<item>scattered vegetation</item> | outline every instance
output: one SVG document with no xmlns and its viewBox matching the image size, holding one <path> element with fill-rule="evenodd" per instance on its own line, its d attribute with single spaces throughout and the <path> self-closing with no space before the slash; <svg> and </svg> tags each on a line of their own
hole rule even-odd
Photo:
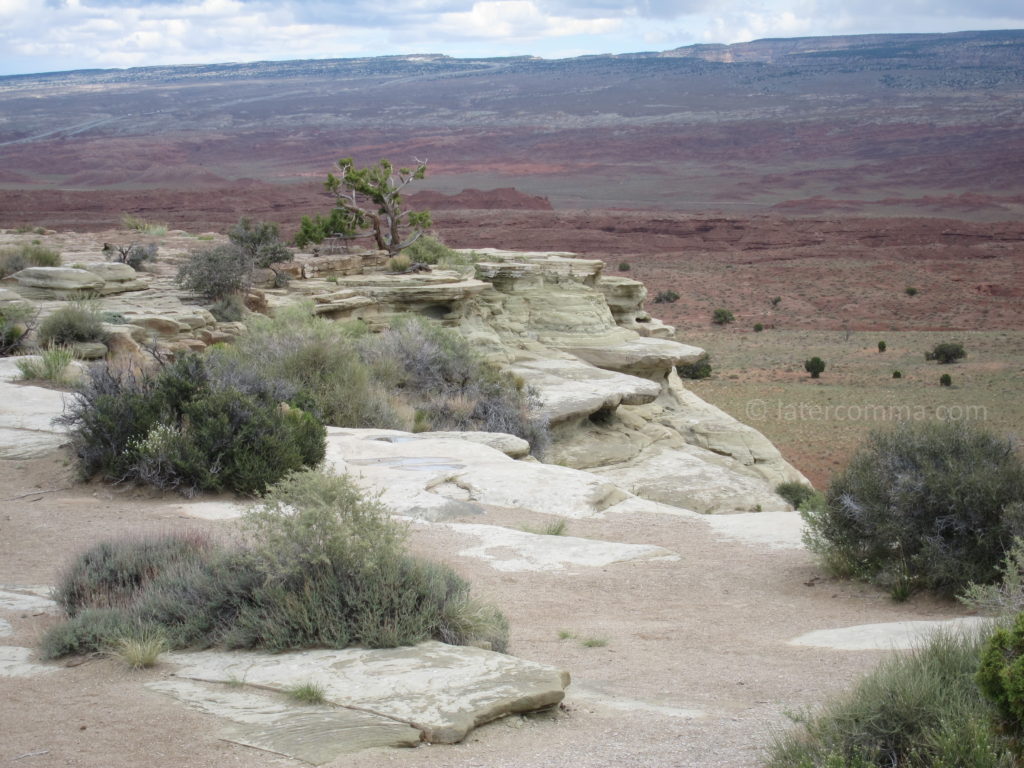
<svg viewBox="0 0 1024 768">
<path fill-rule="evenodd" d="M 128 213 L 124 213 L 121 218 L 121 224 L 126 229 L 133 230 L 142 234 L 159 237 L 165 235 L 169 229 L 167 223 L 157 223 L 151 222 L 141 217 L 133 215 Z"/>
<path fill-rule="evenodd" d="M 443 264 L 458 259 L 459 253 L 450 248 L 435 236 L 423 235 L 416 240 L 402 252 L 413 263 L 432 265 Z"/>
<path fill-rule="evenodd" d="M 314 682 L 307 682 L 287 688 L 287 694 L 292 700 L 309 705 L 317 705 L 326 703 L 326 689 L 321 684 Z"/>
<path fill-rule="evenodd" d="M 784 499 L 795 509 L 800 509 L 803 504 L 815 496 L 816 492 L 813 487 L 804 483 L 796 481 L 791 481 L 778 484 L 775 488 L 775 492 Z"/>
<path fill-rule="evenodd" d="M 315 317 L 302 307 L 280 313 L 273 319 L 254 317 L 248 333 L 224 353 L 239 368 L 285 380 L 299 393 L 299 401 L 325 423 L 338 426 L 428 430 L 497 431 L 518 435 L 529 441 L 534 454 L 541 454 L 549 442 L 546 422 L 533 415 L 536 399 L 521 381 L 504 374 L 478 356 L 462 336 L 422 317 L 399 318 L 389 331 L 370 335 L 362 323 L 338 323 Z"/>
<path fill-rule="evenodd" d="M 79 301 L 60 308 L 45 318 L 40 324 L 38 332 L 38 344 L 43 347 L 72 345 L 76 343 L 105 342 L 107 335 L 103 327 L 104 320 L 102 312 L 96 305 L 87 301 Z"/>
<path fill-rule="evenodd" d="M 159 250 L 156 244 L 141 245 L 132 243 L 127 245 L 119 245 L 104 243 L 103 251 L 107 260 L 125 264 L 138 271 L 147 262 L 155 261 Z"/>
<path fill-rule="evenodd" d="M 811 378 L 818 379 L 826 367 L 826 363 L 819 357 L 816 356 L 809 359 L 804 362 L 804 369 L 810 374 Z"/>
<path fill-rule="evenodd" d="M 705 379 L 711 376 L 712 372 L 711 358 L 709 352 L 703 352 L 694 362 L 686 364 L 677 365 L 676 369 L 680 377 L 685 379 L 696 380 Z"/>
<path fill-rule="evenodd" d="M 135 481 L 191 495 L 199 491 L 230 491 L 256 495 L 290 471 L 319 464 L 325 453 L 325 429 L 312 415 L 288 404 L 297 392 L 286 383 L 231 365 L 231 361 L 215 354 L 204 358 L 187 354 L 153 372 L 116 369 L 108 364 L 94 365 L 58 421 L 68 427 L 82 477 L 89 478 L 98 475 L 112 482 Z"/>
<path fill-rule="evenodd" d="M 608 645 L 608 639 L 604 637 L 594 636 L 586 638 L 581 641 L 581 646 L 588 648 L 593 648 L 604 647 Z"/>
<path fill-rule="evenodd" d="M 105 649 L 114 639 L 140 637 L 147 632 L 162 632 L 171 648 L 199 647 L 260 648 L 272 651 L 313 647 L 343 648 L 353 644 L 374 648 L 413 644 L 431 638 L 452 644 L 484 644 L 503 652 L 507 642 L 507 622 L 497 610 L 470 597 L 469 585 L 448 567 L 412 557 L 405 551 L 405 529 L 391 520 L 379 502 L 365 497 L 347 477 L 334 477 L 314 472 L 300 472 L 288 476 L 244 517 L 244 538 L 227 546 L 193 533 L 103 542 L 78 556 L 59 580 L 54 596 L 70 617 L 45 635 L 41 647 L 48 658 Z"/>
<path fill-rule="evenodd" d="M 912 297 L 917 295 L 919 291 L 916 287 L 909 286 L 904 289 L 906 294 L 907 295 Z"/>
<path fill-rule="evenodd" d="M 774 296 L 770 301 L 771 305 L 773 308 L 778 306 L 782 300 L 782 296 Z"/>
<path fill-rule="evenodd" d="M 568 630 L 558 630 L 558 638 L 561 640 L 571 639 L 575 639 L 577 635 L 573 632 Z"/>
<path fill-rule="evenodd" d="M 730 310 L 723 308 L 716 308 L 712 314 L 712 323 L 718 325 L 726 325 L 734 322 L 735 318 L 733 314 Z"/>
<path fill-rule="evenodd" d="M 413 263 L 409 256 L 403 253 L 401 253 L 388 259 L 386 267 L 389 272 L 396 273 L 403 273 L 409 270 Z"/>
<path fill-rule="evenodd" d="M 761 323 L 755 323 L 753 327 L 754 332 L 759 333 L 763 331 L 765 326 Z"/>
<path fill-rule="evenodd" d="M 942 364 L 951 364 L 967 356 L 962 344 L 950 342 L 944 342 L 934 346 L 933 350 L 925 353 L 925 357 L 926 361 L 936 361 Z"/>
<path fill-rule="evenodd" d="M 72 382 L 67 373 L 67 368 L 75 358 L 72 348 L 57 345 L 41 350 L 39 357 L 28 357 L 14 361 L 23 380 L 38 380 L 50 382 L 58 386 L 66 386 Z"/>
<path fill-rule="evenodd" d="M 6 277 L 29 267 L 56 267 L 61 265 L 60 253 L 34 243 L 23 243 L 18 245 L 5 247 L 0 250 L 0 278 Z"/>
<path fill-rule="evenodd" d="M 894 370 L 892 373 L 892 378 L 895 379 L 901 379 L 902 377 L 902 372 L 899 370 Z"/>
<path fill-rule="evenodd" d="M 989 584 L 999 579 L 1000 566 L 1015 537 L 1024 532 L 1024 467 L 1009 443 L 962 422 L 906 423 L 891 431 L 875 431 L 828 488 L 824 505 L 802 512 L 807 526 L 806 543 L 833 573 L 869 580 L 902 596 L 920 588 L 947 595 L 957 594 L 971 583 Z"/>
<path fill-rule="evenodd" d="M 276 224 L 254 221 L 243 217 L 228 233 L 229 244 L 191 252 L 185 263 L 181 265 L 176 279 L 179 285 L 184 289 L 213 301 L 221 301 L 230 296 L 244 294 L 251 289 L 257 269 L 270 269 L 275 274 L 275 284 L 282 285 L 288 276 L 274 268 L 275 264 L 291 259 L 291 253 L 280 240 Z"/>
<path fill-rule="evenodd" d="M 941 374 L 939 381 L 940 385 L 946 387 L 952 387 L 952 377 L 948 374 Z"/>
<path fill-rule="evenodd" d="M 1000 578 L 996 582 L 989 584 L 971 583 L 957 599 L 978 611 L 1002 617 L 1014 615 L 1024 611 L 1024 539 L 1016 538 L 999 568 Z"/>
<path fill-rule="evenodd" d="M 884 660 L 875 671 L 863 678 L 853 691 L 827 704 L 819 714 L 799 716 L 800 727 L 776 739 L 769 751 L 766 768 L 938 768 L 1010 768 L 1017 763 L 1008 740 L 993 727 L 993 707 L 985 700 L 975 683 L 982 637 L 973 635 L 935 634 L 925 646 L 907 654 L 894 655 Z"/>
<path fill-rule="evenodd" d="M 887 345 L 885 341 L 880 340 L 877 345 L 878 353 L 883 353 L 887 350 Z"/>
<path fill-rule="evenodd" d="M 673 290 L 664 290 L 658 292 L 655 296 L 654 303 L 658 304 L 665 303 L 674 303 L 680 298 L 680 294 L 679 294 Z"/>
<path fill-rule="evenodd" d="M 618 264 L 618 271 L 623 272 L 630 271 L 631 267 L 630 262 L 623 261 Z"/>
</svg>

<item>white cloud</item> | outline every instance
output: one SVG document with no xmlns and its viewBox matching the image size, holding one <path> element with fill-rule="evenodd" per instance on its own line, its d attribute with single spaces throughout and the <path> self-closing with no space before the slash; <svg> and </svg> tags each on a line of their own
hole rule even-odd
<svg viewBox="0 0 1024 768">
<path fill-rule="evenodd" d="M 1012 28 L 1024 27 L 1024 2 L 1017 0 L 645 0 L 346 0 L 123 0 L 0 0 L 0 74 L 71 68 L 433 52 L 462 56 L 487 56 L 529 54 L 551 56 L 673 48 L 695 42 L 736 42 L 763 37 Z"/>
</svg>

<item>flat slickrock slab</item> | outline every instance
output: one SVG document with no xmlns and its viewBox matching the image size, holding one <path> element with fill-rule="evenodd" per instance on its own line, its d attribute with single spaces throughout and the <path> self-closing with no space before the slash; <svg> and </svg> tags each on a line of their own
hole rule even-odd
<svg viewBox="0 0 1024 768">
<path fill-rule="evenodd" d="M 836 650 L 860 651 L 871 650 L 908 650 L 920 646 L 932 634 L 938 631 L 971 631 L 989 624 L 993 620 L 982 617 L 964 617 L 946 620 L 891 622 L 812 631 L 789 641 L 789 645 L 830 648 Z"/>
<path fill-rule="evenodd" d="M 14 633 L 11 624 L 7 621 L 3 619 L 0 619 L 0 637 L 4 637 L 9 636 Z"/>
<path fill-rule="evenodd" d="M 489 445 L 447 438 L 438 439 L 391 431 L 328 428 L 326 465 L 335 473 L 350 473 L 355 481 L 368 490 L 379 492 L 381 501 L 398 515 L 434 521 L 480 513 L 485 505 L 527 509 L 569 518 L 601 517 L 604 509 L 628 496 L 612 483 L 591 473 L 554 465 L 516 461 Z"/>
<path fill-rule="evenodd" d="M 36 664 L 30 661 L 33 655 L 33 649 L 15 646 L 0 646 L 0 678 L 7 677 L 30 677 L 55 671 L 58 667 Z"/>
<path fill-rule="evenodd" d="M 488 525 L 451 523 L 445 525 L 455 531 L 477 539 L 480 544 L 460 550 L 459 555 L 484 559 L 494 569 L 505 572 L 560 571 L 575 567 L 602 567 L 616 563 L 637 560 L 679 560 L 679 555 L 667 549 L 651 545 L 627 544 L 568 536 L 543 535 Z"/>
<path fill-rule="evenodd" d="M 7 358 L 0 361 L 0 459 L 17 459 L 30 458 L 44 455 L 67 441 L 64 431 L 52 424 L 53 418 L 63 412 L 65 393 L 45 388 L 7 383 L 20 375 L 15 365 L 16 358 Z"/>
<path fill-rule="evenodd" d="M 317 765 L 332 761 L 340 755 L 381 747 L 414 747 L 421 743 L 421 732 L 412 726 L 381 716 L 357 710 L 326 706 L 303 706 L 251 690 L 229 688 L 225 686 L 178 679 L 147 683 L 148 688 L 171 696 L 193 709 L 232 721 L 219 734 L 224 740 L 284 755 Z"/>
<path fill-rule="evenodd" d="M 355 709 L 414 726 L 428 743 L 457 743 L 475 727 L 506 715 L 543 709 L 560 703 L 570 679 L 568 673 L 552 667 L 477 648 L 452 646 L 430 641 L 417 646 L 377 650 L 358 649 L 314 650 L 283 654 L 209 651 L 167 654 L 166 660 L 178 667 L 178 677 L 210 682 L 238 681 L 282 691 L 296 685 L 313 682 L 323 687 L 327 701 L 337 706 Z"/>
<path fill-rule="evenodd" d="M 25 588 L 4 586 L 0 588 L 0 609 L 14 611 L 57 611 L 58 607 L 56 602 L 35 592 L 33 588 Z"/>
</svg>

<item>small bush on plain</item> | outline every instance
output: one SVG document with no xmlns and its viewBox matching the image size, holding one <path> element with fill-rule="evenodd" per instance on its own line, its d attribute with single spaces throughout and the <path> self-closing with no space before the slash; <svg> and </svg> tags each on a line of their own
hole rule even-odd
<svg viewBox="0 0 1024 768">
<path fill-rule="evenodd" d="M 764 325 L 761 323 L 756 323 L 753 327 L 754 332 L 762 332 L 764 329 Z"/>
<path fill-rule="evenodd" d="M 447 567 L 409 556 L 404 547 L 405 530 L 390 519 L 381 504 L 364 496 L 347 478 L 302 471 L 287 477 L 245 516 L 245 538 L 225 546 L 191 534 L 102 543 L 79 556 L 57 583 L 56 596 L 71 618 L 45 635 L 42 648 L 49 658 L 104 649 L 122 638 L 138 638 L 158 632 L 171 648 L 196 647 L 262 648 L 273 651 L 313 647 L 395 647 L 434 638 L 452 644 L 484 644 L 503 652 L 507 642 L 508 624 L 497 610 L 472 598 L 468 584 Z"/>
<path fill-rule="evenodd" d="M 38 341 L 40 346 L 47 347 L 55 345 L 71 345 L 81 342 L 104 342 L 107 335 L 103 327 L 103 315 L 99 309 L 88 302 L 77 302 L 57 310 L 45 318 L 40 324 L 38 332 Z"/>
<path fill-rule="evenodd" d="M 929 361 L 934 360 L 942 364 L 951 364 L 967 356 L 962 344 L 953 342 L 938 343 L 930 352 L 925 352 L 925 358 Z"/>
<path fill-rule="evenodd" d="M 805 370 L 811 375 L 811 378 L 819 378 L 821 373 L 826 369 L 826 363 L 819 357 L 815 356 L 805 361 L 804 366 Z"/>
<path fill-rule="evenodd" d="M 630 271 L 631 267 L 631 262 L 623 261 L 618 264 L 618 271 L 623 272 Z"/>
<path fill-rule="evenodd" d="M 723 308 L 716 308 L 712 315 L 712 322 L 717 325 L 725 325 L 734 322 L 735 318 L 733 314 L 730 310 Z"/>
<path fill-rule="evenodd" d="M 674 303 L 680 298 L 680 294 L 672 290 L 664 290 L 658 292 L 655 296 L 654 303 L 660 304 L 661 303 Z"/>
<path fill-rule="evenodd" d="M 939 381 L 940 385 L 944 387 L 952 387 L 952 377 L 948 374 L 941 374 Z"/>
<path fill-rule="evenodd" d="M 879 341 L 877 344 L 877 348 L 879 353 L 884 353 L 887 349 L 887 345 L 885 341 Z"/>
<path fill-rule="evenodd" d="M 816 715 L 800 717 L 798 728 L 776 738 L 768 752 L 766 768 L 953 768 L 1010 768 L 1017 764 L 1010 742 L 992 726 L 993 707 L 984 699 L 975 682 L 982 637 L 971 635 L 936 634 L 927 644 L 908 654 L 894 655 L 884 660 L 875 671 L 864 677 L 851 692 L 832 700 Z"/>
<path fill-rule="evenodd" d="M 24 243 L 15 246 L 11 246 L 0 249 L 0 278 L 6 277 L 29 267 L 37 266 L 42 267 L 56 267 L 61 265 L 60 253 L 34 243 Z"/>
<path fill-rule="evenodd" d="M 895 379 L 901 379 L 902 377 L 902 372 L 899 370 L 894 370 L 892 373 L 892 378 Z"/>
<path fill-rule="evenodd" d="M 806 543 L 834 573 L 865 579 L 890 589 L 926 589 L 952 596 L 971 583 L 990 584 L 1000 577 L 1000 566 L 1015 537 L 1024 533 L 1024 467 L 1008 442 L 962 422 L 906 423 L 895 430 L 874 432 L 827 489 L 825 506 L 803 513 L 807 526 Z"/>
</svg>

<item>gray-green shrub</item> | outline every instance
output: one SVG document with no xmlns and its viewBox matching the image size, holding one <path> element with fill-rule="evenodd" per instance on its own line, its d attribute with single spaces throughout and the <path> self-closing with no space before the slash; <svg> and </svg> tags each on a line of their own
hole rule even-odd
<svg viewBox="0 0 1024 768">
<path fill-rule="evenodd" d="M 925 645 L 908 654 L 893 655 L 883 661 L 876 670 L 863 678 L 850 693 L 835 698 L 815 715 L 801 717 L 797 728 L 776 738 L 768 751 L 766 768 L 1010 768 L 1017 764 L 1009 742 L 992 725 L 993 710 L 975 684 L 981 636 L 936 634 Z"/>
<path fill-rule="evenodd" d="M 325 452 L 325 429 L 312 415 L 287 404 L 296 394 L 287 384 L 247 371 L 239 371 L 229 364 L 211 365 L 207 359 L 188 354 L 151 372 L 115 369 L 106 363 L 92 366 L 58 421 L 68 427 L 82 477 L 100 476 L 113 482 L 137 481 L 191 495 L 201 490 L 258 493 L 289 472 L 321 462 Z"/>
<path fill-rule="evenodd" d="M 810 485 L 797 481 L 791 481 L 778 484 L 775 488 L 775 492 L 787 501 L 792 506 L 797 510 L 808 500 L 815 496 L 816 492 Z"/>
<path fill-rule="evenodd" d="M 806 543 L 834 572 L 868 580 L 891 589 L 922 588 L 953 595 L 971 583 L 988 584 L 999 578 L 999 567 L 1015 536 L 1024 534 L 1024 467 L 1010 443 L 965 423 L 956 422 L 904 423 L 894 430 L 873 432 L 828 487 L 825 506 L 802 513 L 807 524 Z"/>
<path fill-rule="evenodd" d="M 38 344 L 44 347 L 56 345 L 71 345 L 81 342 L 104 342 L 107 335 L 103 327 L 104 322 L 102 312 L 88 301 L 74 303 L 60 308 L 43 319 L 38 328 Z"/>
<path fill-rule="evenodd" d="M 5 247 L 0 250 L 0 278 L 8 276 L 29 267 L 37 266 L 44 267 L 53 267 L 60 266 L 61 261 L 59 252 L 34 243 L 23 243 L 18 245 Z"/>
<path fill-rule="evenodd" d="M 473 600 L 467 583 L 447 567 L 409 556 L 404 547 L 404 529 L 390 519 L 381 504 L 363 495 L 348 478 L 303 471 L 287 477 L 245 516 L 245 538 L 230 545 L 214 544 L 199 536 L 181 535 L 103 543 L 80 555 L 58 582 L 57 595 L 71 619 L 50 631 L 42 642 L 48 658 L 102 649 L 116 638 L 158 631 L 174 648 L 218 646 L 260 648 L 274 651 L 310 647 L 390 647 L 435 639 L 454 644 L 485 643 L 502 652 L 507 644 L 507 623 L 497 610 Z"/>
<path fill-rule="evenodd" d="M 703 352 L 694 362 L 677 365 L 676 369 L 680 377 L 685 379 L 698 380 L 708 378 L 712 373 L 711 357 L 709 353 Z"/>
</svg>

